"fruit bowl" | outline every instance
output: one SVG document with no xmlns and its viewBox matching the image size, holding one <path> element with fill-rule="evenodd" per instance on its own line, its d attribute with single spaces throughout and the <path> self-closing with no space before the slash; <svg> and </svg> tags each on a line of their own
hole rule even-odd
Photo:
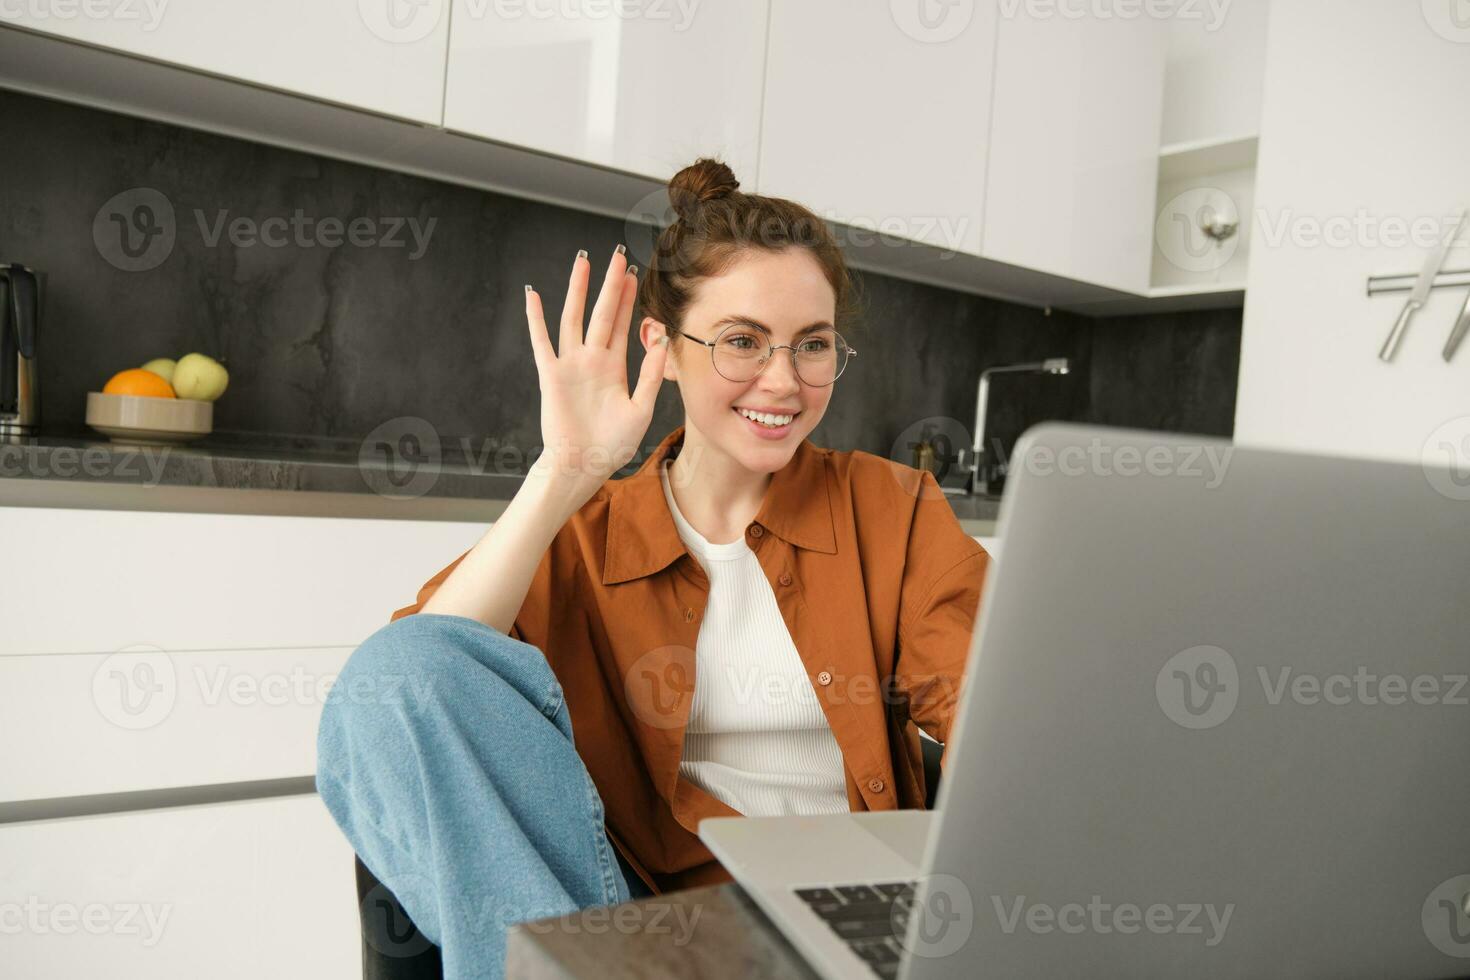
<svg viewBox="0 0 1470 980">
<path fill-rule="evenodd" d="M 132 444 L 183 443 L 208 435 L 212 430 L 213 402 L 193 399 L 111 394 L 93 391 L 87 394 L 86 424 L 107 435 L 113 443 Z"/>
</svg>

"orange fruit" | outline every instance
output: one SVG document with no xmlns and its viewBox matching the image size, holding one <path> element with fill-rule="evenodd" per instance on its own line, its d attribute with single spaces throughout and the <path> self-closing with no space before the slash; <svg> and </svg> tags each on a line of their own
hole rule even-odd
<svg viewBox="0 0 1470 980">
<path fill-rule="evenodd" d="M 139 368 L 122 370 L 108 380 L 103 389 L 103 393 L 109 394 L 175 398 L 176 395 L 170 383 L 158 374 Z"/>
</svg>

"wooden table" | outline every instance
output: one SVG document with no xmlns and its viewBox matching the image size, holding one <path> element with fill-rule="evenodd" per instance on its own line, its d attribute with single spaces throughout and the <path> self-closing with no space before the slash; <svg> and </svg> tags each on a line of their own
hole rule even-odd
<svg viewBox="0 0 1470 980">
<path fill-rule="evenodd" d="M 774 980 L 818 980 L 812 970 L 737 884 L 730 883 L 667 894 L 510 927 L 507 936 L 507 977 L 513 980 L 652 980 L 696 978 L 770 978 Z"/>
</svg>

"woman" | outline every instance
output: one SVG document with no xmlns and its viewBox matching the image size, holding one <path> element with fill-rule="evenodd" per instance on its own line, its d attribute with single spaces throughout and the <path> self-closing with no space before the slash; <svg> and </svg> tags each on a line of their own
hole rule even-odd
<svg viewBox="0 0 1470 980">
<path fill-rule="evenodd" d="M 961 528 L 932 475 L 864 452 L 834 452 L 808 443 L 852 352 L 839 330 L 849 313 L 850 283 L 841 253 L 821 220 L 795 203 L 743 193 L 725 165 L 703 159 L 674 176 L 668 189 L 679 219 L 662 233 L 642 284 L 620 246 L 607 267 L 584 338 L 582 324 L 590 267 L 584 251 L 574 262 L 557 351 L 553 351 L 538 294 L 526 286 L 526 312 L 540 385 L 544 451 L 506 511 L 479 543 L 434 577 L 348 660 L 321 719 L 317 784 L 323 800 L 365 864 L 394 892 L 426 937 L 442 947 L 446 976 L 499 976 L 507 924 L 730 878 L 696 837 L 702 817 L 923 807 L 925 795 L 918 727 L 947 742 L 988 556 Z M 647 432 L 661 380 L 677 383 L 686 417 L 631 477 L 611 481 Z M 644 312 L 638 336 L 646 351 L 634 392 L 627 394 L 626 346 L 636 299 Z"/>
</svg>

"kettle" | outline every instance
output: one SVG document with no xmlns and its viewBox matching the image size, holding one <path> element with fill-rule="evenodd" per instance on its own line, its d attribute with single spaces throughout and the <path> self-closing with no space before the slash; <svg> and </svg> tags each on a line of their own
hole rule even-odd
<svg viewBox="0 0 1470 980">
<path fill-rule="evenodd" d="M 38 337 L 40 322 L 40 298 L 43 276 L 25 266 L 0 262 L 0 438 L 39 435 L 40 419 Z"/>
</svg>

